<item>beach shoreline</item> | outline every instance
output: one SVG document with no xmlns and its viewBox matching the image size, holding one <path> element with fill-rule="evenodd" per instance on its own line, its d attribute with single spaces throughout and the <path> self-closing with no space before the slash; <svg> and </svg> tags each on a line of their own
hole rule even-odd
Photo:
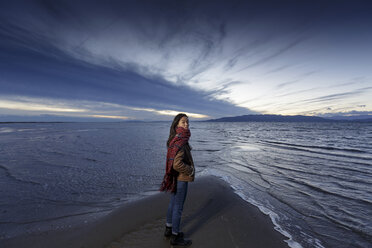
<svg viewBox="0 0 372 248">
<path fill-rule="evenodd" d="M 271 248 L 289 247 L 285 241 L 287 238 L 274 229 L 274 225 L 269 216 L 265 215 L 256 207 L 240 198 L 227 183 L 217 177 L 211 176 L 203 176 L 198 178 L 194 182 L 189 184 L 189 190 L 185 204 L 181 227 L 182 231 L 185 232 L 185 236 L 193 240 L 192 247 L 247 247 L 256 248 L 260 247 Z M 64 230 L 47 232 L 19 237 L 1 241 L 3 247 L 25 247 L 84 248 L 92 248 L 147 247 L 170 247 L 169 240 L 163 237 L 166 211 L 169 200 L 169 193 L 159 193 L 137 200 L 129 201 L 114 211 L 92 223 L 85 224 Z"/>
</svg>

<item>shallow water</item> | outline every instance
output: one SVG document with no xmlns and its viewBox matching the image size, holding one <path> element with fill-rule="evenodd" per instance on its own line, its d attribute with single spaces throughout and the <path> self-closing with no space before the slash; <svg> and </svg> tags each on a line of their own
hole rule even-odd
<svg viewBox="0 0 372 248">
<path fill-rule="evenodd" d="M 190 141 L 198 175 L 207 174 L 217 175 L 230 183 L 242 198 L 258 206 L 264 212 L 270 215 L 278 230 L 290 238 L 287 243 L 292 247 L 370 247 L 372 243 L 372 156 L 372 128 L 369 124 L 352 123 L 208 123 L 192 122 L 191 127 L 192 136 Z M 38 231 L 67 228 L 82 222 L 89 222 L 109 212 L 129 200 L 156 192 L 163 176 L 165 164 L 165 144 L 169 130 L 169 123 L 36 123 L 0 124 L 0 243 L 2 239 Z"/>
</svg>

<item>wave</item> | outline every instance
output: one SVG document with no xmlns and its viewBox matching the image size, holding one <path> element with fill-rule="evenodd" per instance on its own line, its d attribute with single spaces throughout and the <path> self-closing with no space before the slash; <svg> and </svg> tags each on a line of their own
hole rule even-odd
<svg viewBox="0 0 372 248">
<path fill-rule="evenodd" d="M 334 196 L 349 200 L 358 202 L 360 203 L 369 205 L 372 204 L 372 201 L 367 200 L 365 199 L 355 198 L 355 196 L 352 197 L 337 193 L 312 184 L 304 181 L 304 180 L 301 181 L 293 178 L 289 178 L 287 179 L 298 184 L 309 188 L 317 192 L 325 194 L 332 196 Z"/>
<path fill-rule="evenodd" d="M 357 167 L 348 167 L 349 163 L 343 166 L 338 164 L 342 161 L 334 160 L 327 158 L 327 162 L 336 162 L 334 163 L 328 163 L 327 166 L 328 169 L 335 169 L 337 172 L 332 171 L 328 171 L 327 170 L 328 174 L 323 174 L 322 171 L 318 170 L 315 173 L 310 170 L 304 170 L 304 168 L 308 168 L 314 164 L 306 163 L 302 161 L 301 162 L 304 167 L 300 167 L 297 169 L 285 167 L 284 165 L 290 165 L 294 167 L 298 167 L 298 163 L 299 162 L 280 157 L 281 163 L 273 163 L 270 165 L 276 168 L 285 170 L 301 174 L 306 174 L 318 176 L 325 176 L 334 178 L 338 180 L 345 180 L 345 175 L 343 172 L 349 175 L 349 173 L 357 173 L 361 175 L 372 175 L 372 170 L 371 172 L 370 164 L 353 162 L 354 165 L 359 165 L 363 168 Z M 372 182 L 365 181 L 360 177 L 357 179 L 353 179 L 348 176 L 348 182 L 364 183 L 365 184 L 372 185 Z M 311 159 L 318 158 L 318 157 L 303 155 L 301 156 Z"/>
<path fill-rule="evenodd" d="M 329 168 L 333 168 L 337 170 L 341 170 L 347 172 L 358 173 L 361 175 L 372 175 L 371 166 L 370 164 L 364 163 L 352 162 L 353 165 L 357 165 L 364 166 L 364 168 L 341 166 L 339 166 L 337 165 L 341 163 L 344 164 L 346 163 L 343 161 L 326 158 L 327 162 L 335 162 L 331 164 L 330 163 L 327 165 Z M 324 159 L 325 158 L 309 156 L 305 155 L 301 155 L 304 157 L 312 159 L 316 158 L 320 159 Z M 351 181 L 351 178 L 349 178 L 349 181 Z M 348 164 L 347 161 L 346 164 Z"/>
<path fill-rule="evenodd" d="M 219 149 L 194 149 L 194 151 L 199 151 L 214 152 L 218 152 L 221 150 Z"/>
<path fill-rule="evenodd" d="M 345 223 L 344 221 L 340 221 L 337 217 L 332 214 L 328 214 L 326 213 L 322 216 L 324 217 L 333 223 L 337 225 L 346 229 L 347 230 L 351 230 L 361 238 L 364 240 L 368 242 L 370 242 L 372 241 L 372 237 L 370 233 L 368 233 L 361 228 L 360 227 L 361 224 L 357 222 L 355 223 Z"/>
<path fill-rule="evenodd" d="M 262 141 L 261 142 L 261 143 L 265 143 L 270 145 L 284 149 L 296 151 L 302 151 L 312 153 L 325 155 L 330 156 L 342 157 L 347 158 L 362 160 L 372 161 L 372 158 L 368 156 L 369 157 L 358 156 L 350 155 L 335 153 L 330 153 L 318 151 L 316 151 L 308 149 L 301 149 L 304 148 L 309 148 L 306 146 L 302 146 L 296 147 L 296 145 L 288 145 L 276 142 Z M 364 151 L 360 153 L 362 153 L 370 155 Z M 335 150 L 337 149 L 339 148 L 335 148 Z M 341 149 L 344 150 L 346 149 Z"/>
<path fill-rule="evenodd" d="M 21 183 L 24 183 L 36 185 L 42 185 L 41 183 L 32 181 L 31 180 L 27 180 L 19 178 L 13 175 L 10 170 L 6 167 L 2 165 L 0 165 L 0 169 L 1 169 L 5 172 L 5 176 L 10 179 Z"/>
<path fill-rule="evenodd" d="M 79 171 L 83 170 L 81 168 L 72 166 L 72 165 L 61 164 L 53 162 L 54 163 L 49 162 L 45 160 L 35 159 L 33 162 L 38 164 L 39 165 L 51 167 L 57 168 L 61 168 L 70 170 L 71 169 Z"/>
<path fill-rule="evenodd" d="M 270 141 L 263 140 L 262 142 L 264 142 L 274 144 L 284 145 L 296 147 L 311 148 L 329 150 L 342 151 L 346 152 L 361 153 L 368 153 L 362 150 L 350 148 L 339 148 L 327 146 L 320 146 L 308 145 L 304 145 L 289 143 L 282 142 Z"/>
<path fill-rule="evenodd" d="M 242 172 L 249 173 L 254 173 L 258 176 L 260 177 L 260 178 L 265 184 L 270 185 L 271 185 L 269 181 L 263 177 L 262 173 L 257 169 L 252 166 L 249 166 L 249 165 L 248 161 L 244 158 L 241 159 L 245 160 L 245 163 L 237 159 L 231 158 L 229 160 L 220 156 L 218 157 L 223 161 L 225 161 L 227 166 L 231 168 L 235 169 Z"/>
<path fill-rule="evenodd" d="M 23 128 L 25 129 L 18 129 L 7 127 L 2 127 L 4 128 L 0 128 L 0 133 L 6 133 L 19 132 L 23 132 L 32 130 L 34 129 Z"/>
<path fill-rule="evenodd" d="M 5 128 L 0 128 L 0 133 L 9 133 L 17 131 L 16 130 L 12 128 L 4 127 Z"/>
<path fill-rule="evenodd" d="M 92 162 L 100 162 L 98 160 L 91 158 L 86 157 L 82 159 L 84 159 L 84 160 Z"/>
</svg>

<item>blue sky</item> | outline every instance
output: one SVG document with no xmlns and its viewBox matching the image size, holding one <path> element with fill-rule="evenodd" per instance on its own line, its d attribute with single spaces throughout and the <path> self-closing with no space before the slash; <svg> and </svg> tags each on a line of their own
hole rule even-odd
<svg viewBox="0 0 372 248">
<path fill-rule="evenodd" d="M 200 1 L 2 1 L 0 2 L 0 121 L 64 120 L 170 120 L 177 112 L 185 112 L 193 119 L 205 119 L 248 114 L 320 115 L 325 116 L 359 114 L 372 115 L 372 4 L 367 1 Z"/>
</svg>

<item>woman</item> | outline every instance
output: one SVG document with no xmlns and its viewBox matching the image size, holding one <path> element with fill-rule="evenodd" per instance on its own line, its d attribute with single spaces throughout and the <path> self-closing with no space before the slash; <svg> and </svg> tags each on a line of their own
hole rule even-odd
<svg viewBox="0 0 372 248">
<path fill-rule="evenodd" d="M 183 208 L 187 193 L 188 183 L 194 181 L 194 165 L 191 153 L 191 148 L 188 142 L 191 135 L 189 128 L 189 123 L 187 115 L 182 113 L 177 115 L 174 119 L 170 129 L 170 134 L 167 142 L 168 152 L 167 150 L 166 171 L 160 190 L 163 191 L 171 191 L 171 196 L 166 219 L 166 227 L 164 236 L 171 237 L 170 241 L 171 245 L 186 246 L 191 245 L 191 240 L 184 239 L 183 234 L 180 230 L 180 225 Z"/>
</svg>

